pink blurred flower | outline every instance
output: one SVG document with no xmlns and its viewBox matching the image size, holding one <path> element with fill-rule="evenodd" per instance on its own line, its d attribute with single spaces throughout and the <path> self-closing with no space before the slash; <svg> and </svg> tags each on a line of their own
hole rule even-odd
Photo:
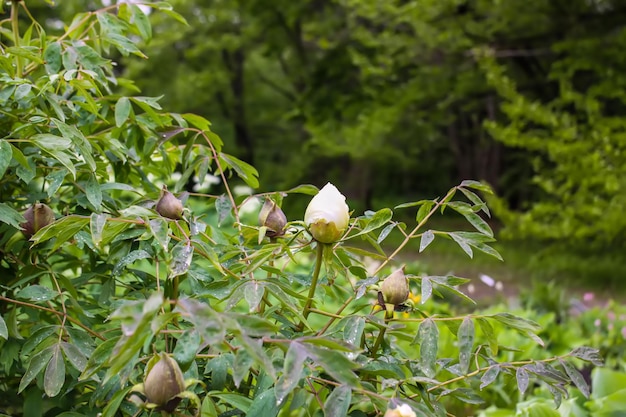
<svg viewBox="0 0 626 417">
<path fill-rule="evenodd" d="M 592 292 L 585 292 L 583 296 L 583 301 L 586 302 L 590 302 L 594 300 L 594 293 Z"/>
</svg>

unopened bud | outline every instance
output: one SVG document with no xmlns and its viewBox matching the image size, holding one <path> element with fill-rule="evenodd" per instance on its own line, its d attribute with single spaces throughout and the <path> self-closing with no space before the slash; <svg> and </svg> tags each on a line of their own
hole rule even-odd
<svg viewBox="0 0 626 417">
<path fill-rule="evenodd" d="M 398 406 L 399 407 L 389 409 L 385 412 L 384 417 L 416 417 L 415 413 L 408 404 L 402 404 Z"/>
<path fill-rule="evenodd" d="M 404 273 L 404 266 L 391 274 L 384 280 L 381 286 L 381 290 L 385 303 L 392 304 L 396 306 L 405 302 L 408 298 L 410 291 L 408 281 Z"/>
<path fill-rule="evenodd" d="M 161 216 L 175 220 L 181 219 L 183 210 L 183 203 L 164 187 L 161 192 L 161 196 L 156 205 L 156 210 Z"/>
<path fill-rule="evenodd" d="M 176 396 L 185 390 L 185 384 L 182 372 L 177 362 L 165 353 L 159 354 L 159 360 L 147 372 L 144 383 L 144 392 L 149 403 L 158 405 L 159 409 L 172 413 L 181 400 Z"/>
<path fill-rule="evenodd" d="M 44 227 L 54 222 L 55 218 L 54 213 L 50 207 L 42 203 L 35 203 L 25 211 L 23 215 L 26 221 L 20 225 L 23 229 L 23 234 L 28 238 L 32 237 L 35 233 Z"/>
<path fill-rule="evenodd" d="M 259 214 L 259 225 L 267 227 L 266 235 L 269 237 L 275 237 L 282 236 L 287 222 L 286 216 L 280 207 L 278 207 L 274 201 L 268 198 L 265 202 Z"/>
</svg>

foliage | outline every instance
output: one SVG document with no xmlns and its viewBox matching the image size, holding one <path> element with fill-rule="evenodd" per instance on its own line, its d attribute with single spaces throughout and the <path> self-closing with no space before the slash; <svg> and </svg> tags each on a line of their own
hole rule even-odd
<svg viewBox="0 0 626 417">
<path fill-rule="evenodd" d="M 480 403 L 480 391 L 501 378 L 516 377 L 518 389 L 525 391 L 531 377 L 550 388 L 558 404 L 569 383 L 588 391 L 571 360 L 600 363 L 595 349 L 579 348 L 550 357 L 499 362 L 498 328 L 513 329 L 539 345 L 539 324 L 506 312 L 462 315 L 434 314 L 415 302 L 386 304 L 376 289 L 391 269 L 399 252 L 413 239 L 419 240 L 421 253 L 436 239 L 449 239 L 471 257 L 476 251 L 500 257 L 490 245 L 494 233 L 484 218 L 490 212 L 477 192 L 490 193 L 488 185 L 466 180 L 435 200 L 410 201 L 395 208 L 416 210 L 413 226 L 395 221 L 389 208 L 350 217 L 348 229 L 339 241 L 325 244 L 314 241 L 302 220 L 292 220 L 270 237 L 267 224 L 259 225 L 244 212 L 251 202 L 271 198 L 276 206 L 298 194 L 315 195 L 318 189 L 310 185 L 245 197 L 234 193 L 236 177 L 252 188 L 260 186 L 255 168 L 224 151 L 222 141 L 204 117 L 163 111 L 158 98 L 120 94 L 120 88 L 133 89 L 132 81 L 118 77 L 112 55 L 144 57 L 135 40 L 152 38 L 152 26 L 142 8 L 125 2 L 77 14 L 58 36 L 50 34 L 28 12 L 26 1 L 10 3 L 10 18 L 2 22 L 3 45 L 0 60 L 0 166 L 2 281 L 0 289 L 1 390 L 21 395 L 2 397 L 2 408 L 12 415 L 149 415 L 156 406 L 163 411 L 211 416 L 274 416 L 279 415 L 374 416 L 399 403 L 408 404 L 416 415 L 443 416 L 447 403 Z M 467 281 L 453 276 L 406 275 L 423 304 L 435 295 L 452 294 L 471 302 L 457 287 Z M 20 214 L 35 202 L 44 202 L 55 212 L 55 221 L 39 229 L 28 241 L 20 230 L 26 219 Z M 436 211 L 459 213 L 475 231 L 454 232 L 425 229 L 425 224 Z M 218 178 L 223 194 L 185 193 L 178 199 L 163 187 L 178 195 L 192 175 L 201 181 L 211 173 Z M 155 377 L 142 387 L 144 376 L 154 370 L 169 370 L 162 383 L 176 386 L 153 390 Z M 391 253 L 379 246 L 391 232 L 402 234 L 403 240 Z M 148 3 L 157 12 L 182 21 L 167 3 Z M 380 263 L 369 270 L 363 262 L 365 256 Z M 163 393 L 179 392 L 164 405 Z M 186 203 L 180 220 L 179 206 Z"/>
<path fill-rule="evenodd" d="M 607 248 L 623 245 L 626 226 L 623 217 L 625 177 L 624 140 L 625 125 L 621 114 L 626 103 L 625 84 L 623 73 L 626 63 L 621 53 L 626 37 L 626 32 L 622 26 L 614 29 L 612 21 L 608 21 L 607 26 L 600 28 L 593 24 L 584 36 L 575 32 L 563 40 L 549 45 L 549 55 L 557 57 L 548 61 L 546 71 L 550 88 L 542 94 L 523 91 L 525 82 L 514 75 L 487 50 L 477 52 L 490 85 L 494 87 L 501 99 L 500 109 L 503 118 L 486 122 L 486 127 L 494 138 L 510 146 L 531 151 L 534 174 L 530 179 L 542 191 L 538 199 L 527 201 L 522 212 L 512 211 L 501 201 L 495 210 L 509 227 L 509 232 L 519 237 L 536 237 L 586 247 Z M 605 2 L 605 8 L 592 11 L 598 15 L 621 12 L 617 3 Z"/>
</svg>

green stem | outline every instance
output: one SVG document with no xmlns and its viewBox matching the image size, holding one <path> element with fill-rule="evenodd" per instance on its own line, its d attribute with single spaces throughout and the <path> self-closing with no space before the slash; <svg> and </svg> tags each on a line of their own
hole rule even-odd
<svg viewBox="0 0 626 417">
<path fill-rule="evenodd" d="M 18 13 L 19 1 L 11 1 L 11 21 L 12 29 L 14 40 L 14 46 L 19 49 L 20 46 L 20 39 L 19 28 Z M 20 57 L 16 55 L 16 78 L 22 78 L 22 62 Z"/>
<path fill-rule="evenodd" d="M 309 292 L 308 297 L 303 310 L 303 316 L 305 319 L 308 317 L 313 301 L 317 285 L 323 259 L 323 255 L 324 249 L 325 244 L 317 242 L 317 247 L 315 268 L 313 274 L 311 285 Z M 304 328 L 304 324 L 302 321 L 298 327 L 299 332 Z"/>
<path fill-rule="evenodd" d="M 436 203 L 430 211 L 415 227 L 405 238 L 392 254 L 387 257 L 378 267 L 374 272 L 373 275 L 375 275 L 379 272 L 408 244 L 410 240 L 416 236 L 418 232 L 435 212 L 440 208 L 443 203 L 447 201 L 450 196 L 456 192 L 457 188 L 456 186 L 449 190 L 449 191 L 444 198 L 436 202 Z"/>
<path fill-rule="evenodd" d="M 383 327 L 380 331 L 376 340 L 373 347 L 372 348 L 371 353 L 374 358 L 377 356 L 377 352 L 383 342 L 386 330 L 386 327 Z M 393 310 L 390 311 L 390 310 L 386 308 L 385 311 L 385 324 L 388 324 L 389 321 L 392 320 L 394 315 Z"/>
</svg>

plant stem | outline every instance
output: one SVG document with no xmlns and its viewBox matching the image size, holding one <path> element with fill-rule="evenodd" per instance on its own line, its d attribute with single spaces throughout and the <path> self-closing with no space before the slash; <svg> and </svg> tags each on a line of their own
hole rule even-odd
<svg viewBox="0 0 626 417">
<path fill-rule="evenodd" d="M 383 327 L 380 331 L 377 338 L 371 351 L 372 356 L 375 357 L 377 356 L 377 352 L 383 341 L 386 330 L 386 327 Z M 390 310 L 386 308 L 385 311 L 385 324 L 387 324 L 391 319 L 392 321 L 394 314 L 392 309 L 390 312 Z"/>
<path fill-rule="evenodd" d="M 457 191 L 457 187 L 453 187 L 449 191 L 444 198 L 438 201 L 437 202 L 426 216 L 419 223 L 405 238 L 402 242 L 391 255 L 390 255 L 381 263 L 373 274 L 374 276 L 379 272 L 400 252 L 417 233 L 424 225 L 428 220 L 439 208 L 443 203 L 447 201 L 449 197 Z"/>
<path fill-rule="evenodd" d="M 57 315 L 62 316 L 70 322 L 77 325 L 90 334 L 104 341 L 108 340 L 107 339 L 87 326 L 82 323 L 78 320 L 68 315 L 66 315 L 62 312 L 49 308 L 26 302 L 24 302 L 0 296 L 0 301 L 4 301 L 10 303 L 29 307 L 52 313 Z"/>
<path fill-rule="evenodd" d="M 10 16 L 15 47 L 18 48 L 20 47 L 20 41 L 19 26 L 18 13 L 19 1 L 12 1 L 11 4 L 11 16 Z M 16 78 L 22 78 L 22 62 L 20 57 L 16 55 Z"/>
<path fill-rule="evenodd" d="M 308 297 L 303 310 L 303 316 L 305 320 L 308 317 L 313 301 L 317 285 L 323 259 L 323 255 L 325 244 L 317 242 L 317 247 L 315 268 L 313 274 L 311 285 L 309 292 Z M 300 332 L 304 326 L 304 322 L 301 322 L 297 328 Z"/>
</svg>

